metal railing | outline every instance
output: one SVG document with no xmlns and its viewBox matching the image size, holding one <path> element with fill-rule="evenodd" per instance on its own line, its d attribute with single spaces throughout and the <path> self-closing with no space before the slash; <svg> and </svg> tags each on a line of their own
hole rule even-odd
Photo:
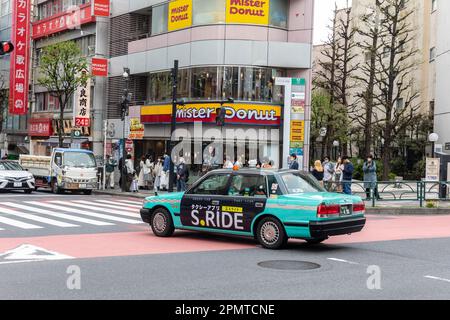
<svg viewBox="0 0 450 320">
<path fill-rule="evenodd" d="M 366 200 L 370 200 L 373 207 L 375 207 L 377 202 L 390 201 L 415 201 L 419 202 L 420 207 L 424 207 L 424 202 L 432 200 L 435 201 L 450 201 L 450 181 L 398 181 L 382 181 L 376 182 L 354 181 L 350 182 L 353 195 L 357 195 Z M 342 187 L 344 182 L 332 182 L 330 183 L 325 183 L 325 188 L 331 192 L 343 192 Z M 365 187 L 370 186 L 370 188 Z"/>
</svg>

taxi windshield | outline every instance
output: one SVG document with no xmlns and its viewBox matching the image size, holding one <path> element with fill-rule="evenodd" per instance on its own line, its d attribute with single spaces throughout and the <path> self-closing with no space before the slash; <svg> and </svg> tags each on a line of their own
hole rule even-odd
<svg viewBox="0 0 450 320">
<path fill-rule="evenodd" d="M 288 195 L 289 194 L 307 193 L 314 192 L 325 192 L 325 189 L 318 184 L 318 183 L 312 176 L 308 174 L 298 173 L 294 173 L 290 172 L 290 173 L 281 174 L 281 177 L 286 187 Z"/>
<path fill-rule="evenodd" d="M 89 153 L 79 152 L 65 152 L 64 155 L 64 160 L 63 165 L 65 166 L 79 168 L 95 168 L 96 166 L 95 158 L 94 158 L 93 154 Z"/>
</svg>

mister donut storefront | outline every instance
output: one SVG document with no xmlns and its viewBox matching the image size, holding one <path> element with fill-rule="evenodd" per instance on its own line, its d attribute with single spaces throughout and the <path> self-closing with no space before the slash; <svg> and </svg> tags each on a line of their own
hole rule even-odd
<svg viewBox="0 0 450 320">
<path fill-rule="evenodd" d="M 239 157 L 247 164 L 249 160 L 264 160 L 259 155 L 257 159 L 253 159 L 255 154 L 266 156 L 275 162 L 276 167 L 280 156 L 280 137 L 279 133 L 281 122 L 281 105 L 246 103 L 236 102 L 222 105 L 218 103 L 204 104 L 206 103 L 184 105 L 177 108 L 176 121 L 175 145 L 183 141 L 190 141 L 183 145 L 187 146 L 177 154 L 182 155 L 189 161 L 193 170 L 200 170 L 203 162 L 203 154 L 214 141 L 218 156 L 229 156 L 233 162 Z M 142 140 L 134 140 L 135 156 L 139 157 L 143 154 L 149 154 L 155 157 L 162 155 L 169 145 L 171 133 L 171 126 L 172 106 L 168 104 L 141 106 L 141 122 L 144 126 L 144 135 Z M 216 124 L 217 109 L 222 107 L 226 109 L 225 125 L 221 127 Z M 226 141 L 217 142 L 221 134 Z M 198 146 L 201 141 L 201 152 Z"/>
</svg>

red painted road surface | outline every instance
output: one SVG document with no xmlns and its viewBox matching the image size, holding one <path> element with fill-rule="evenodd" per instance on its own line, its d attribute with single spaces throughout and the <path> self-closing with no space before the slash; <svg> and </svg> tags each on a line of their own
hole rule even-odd
<svg viewBox="0 0 450 320">
<path fill-rule="evenodd" d="M 72 235 L 65 235 L 38 237 L 14 238 L 6 238 L 0 239 L 0 253 L 13 249 L 23 244 L 29 244 L 77 258 L 85 258 L 142 255 L 172 253 L 200 252 L 205 251 L 234 250 L 253 248 L 258 247 L 255 241 L 244 239 L 240 239 L 186 232 L 177 232 L 173 238 L 157 238 L 150 232 L 148 227 L 138 227 L 136 232 L 107 233 Z M 362 232 L 348 236 L 333 237 L 325 243 L 334 244 L 357 243 L 412 239 L 443 238 L 450 237 L 450 216 L 368 216 L 368 223 Z"/>
</svg>

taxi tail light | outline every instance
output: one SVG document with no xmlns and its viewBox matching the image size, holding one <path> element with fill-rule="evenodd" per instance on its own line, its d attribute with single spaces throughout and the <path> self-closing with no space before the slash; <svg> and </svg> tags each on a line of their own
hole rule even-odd
<svg viewBox="0 0 450 320">
<path fill-rule="evenodd" d="M 327 218 L 335 216 L 339 216 L 340 212 L 340 206 L 338 205 L 328 205 L 322 204 L 318 206 L 317 212 L 317 216 L 320 218 Z"/>
<path fill-rule="evenodd" d="M 365 212 L 365 204 L 361 202 L 361 203 L 354 204 L 353 207 L 353 212 Z"/>
</svg>

